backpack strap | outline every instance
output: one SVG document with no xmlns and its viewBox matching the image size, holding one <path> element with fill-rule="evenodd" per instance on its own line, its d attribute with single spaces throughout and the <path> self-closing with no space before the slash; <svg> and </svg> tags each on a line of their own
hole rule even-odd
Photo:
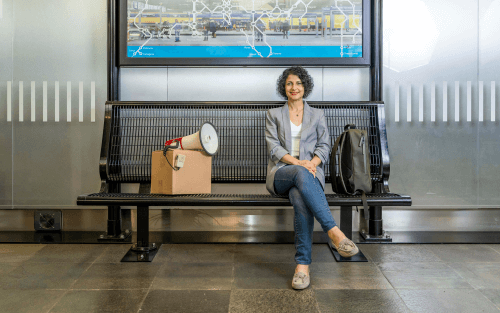
<svg viewBox="0 0 500 313">
<path fill-rule="evenodd" d="M 369 209 L 367 204 L 367 200 L 366 196 L 365 191 L 361 191 L 361 198 L 363 203 L 364 213 L 365 220 L 369 220 Z"/>
<path fill-rule="evenodd" d="M 339 187 L 337 184 L 336 165 L 335 167 L 336 163 L 335 161 L 332 166 L 330 172 L 333 190 L 333 191 L 337 193 L 339 189 Z M 334 161 L 336 160 L 337 150 L 338 152 L 338 147 L 342 137 L 344 136 L 344 132 L 337 137 L 337 138 L 334 144 L 333 150 L 331 153 L 333 160 Z M 339 162 L 338 164 L 339 168 L 339 172 L 340 170 L 340 154 L 339 157 Z"/>
</svg>

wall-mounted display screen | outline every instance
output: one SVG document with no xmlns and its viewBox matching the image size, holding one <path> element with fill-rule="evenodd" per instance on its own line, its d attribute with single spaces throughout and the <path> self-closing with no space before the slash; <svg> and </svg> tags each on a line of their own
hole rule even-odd
<svg viewBox="0 0 500 313">
<path fill-rule="evenodd" d="M 358 59 L 353 61 L 333 62 L 340 64 L 368 64 L 366 49 L 369 27 L 369 15 L 366 9 L 369 5 L 366 0 L 169 0 L 123 0 L 120 17 L 122 46 L 126 41 L 126 48 L 121 50 L 121 60 L 140 59 L 157 59 L 155 62 L 133 61 L 124 63 L 171 64 L 179 64 L 179 62 L 165 62 L 165 60 L 185 60 L 181 64 L 189 64 L 196 60 L 204 60 L 203 64 L 239 64 L 233 61 L 246 59 L 245 64 L 274 64 L 297 63 L 297 58 L 301 58 L 303 64 L 331 64 L 333 59 Z"/>
</svg>

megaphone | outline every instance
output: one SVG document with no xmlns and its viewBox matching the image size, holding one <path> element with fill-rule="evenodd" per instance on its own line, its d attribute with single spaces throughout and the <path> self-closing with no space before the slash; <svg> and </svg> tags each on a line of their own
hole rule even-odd
<svg viewBox="0 0 500 313">
<path fill-rule="evenodd" d="M 219 144 L 219 138 L 216 129 L 210 122 L 206 122 L 201 126 L 199 131 L 193 134 L 183 137 L 167 140 L 165 143 L 165 147 L 168 147 L 172 149 L 193 150 L 202 150 L 209 155 L 213 156 L 217 153 Z"/>
</svg>

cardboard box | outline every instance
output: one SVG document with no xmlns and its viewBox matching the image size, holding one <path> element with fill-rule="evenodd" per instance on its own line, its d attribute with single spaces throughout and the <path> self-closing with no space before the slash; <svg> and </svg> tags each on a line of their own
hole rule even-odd
<svg viewBox="0 0 500 313">
<path fill-rule="evenodd" d="M 211 179 L 212 157 L 200 151 L 173 149 L 168 151 L 166 155 L 170 164 L 175 167 L 175 161 L 178 155 L 183 155 L 186 157 L 183 166 L 178 171 L 174 171 L 165 158 L 162 151 L 153 151 L 152 156 L 151 185 L 151 194 L 200 194 L 211 193 Z"/>
</svg>

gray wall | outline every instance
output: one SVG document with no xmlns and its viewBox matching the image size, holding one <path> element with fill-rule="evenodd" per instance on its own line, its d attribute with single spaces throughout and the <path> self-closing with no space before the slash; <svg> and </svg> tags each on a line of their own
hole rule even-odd
<svg viewBox="0 0 500 313">
<path fill-rule="evenodd" d="M 3 0 L 3 15 L 0 21 L 1 28 L 0 63 L 0 125 L 1 131 L 0 208 L 74 207 L 76 196 L 85 191 L 97 190 L 99 186 L 97 166 L 99 158 L 99 147 L 102 134 L 103 107 L 106 97 L 106 0 L 78 1 L 37 1 Z M 12 82 L 11 122 L 7 121 L 7 81 Z M 91 83 L 95 82 L 95 101 L 96 105 L 95 122 L 91 121 Z M 71 82 L 71 121 L 68 120 L 67 82 Z M 59 81 L 59 121 L 56 121 L 56 100 L 55 83 Z M 80 82 L 83 83 L 82 121 L 80 121 Z M 20 121 L 20 82 L 23 86 L 22 97 L 22 121 Z M 32 108 L 32 80 L 35 84 L 34 112 Z M 44 101 L 44 80 L 46 84 L 46 101 Z M 46 121 L 44 121 L 44 102 L 46 102 Z"/>
<path fill-rule="evenodd" d="M 462 1 L 425 1 L 404 1 L 405 10 L 414 14 L 405 15 L 404 20 L 412 26 L 408 29 L 401 27 L 400 19 L 395 13 L 399 12 L 400 6 L 396 1 L 384 1 L 384 84 L 388 137 L 391 159 L 391 175 L 390 184 L 393 190 L 410 194 L 414 200 L 414 208 L 498 208 L 500 204 L 498 192 L 500 172 L 498 153 L 499 124 L 498 95 L 500 59 L 498 52 L 500 45 L 500 0 Z M 491 94 L 496 88 L 495 113 L 491 116 Z M 411 87 L 411 121 L 408 121 L 408 91 Z M 434 88 L 435 120 L 432 120 L 432 102 Z M 443 107 L 447 108 L 447 122 L 443 118 Z M 399 123 L 396 117 L 396 108 L 399 100 Z M 480 121 L 480 103 L 483 107 L 483 119 Z M 422 102 L 423 115 L 420 119 L 420 102 Z M 447 93 L 447 102 L 443 102 L 443 93 Z M 456 96 L 456 82 L 458 82 L 458 100 Z M 496 81 L 495 88 L 491 88 L 491 81 Z M 458 122 L 455 109 L 458 101 Z M 443 88 L 443 82 L 447 82 L 447 87 Z M 484 89 L 480 90 L 481 81 Z"/>
<path fill-rule="evenodd" d="M 498 208 L 499 156 L 499 112 L 500 28 L 500 0 L 404 0 L 384 0 L 384 96 L 391 163 L 390 187 L 392 191 L 412 195 L 413 209 L 459 209 Z M 98 164 L 106 90 L 106 0 L 45 0 L 35 1 L 3 0 L 0 24 L 0 150 L 0 209 L 41 208 L 75 208 L 78 194 L 97 191 L 99 187 Z M 275 79 L 283 68 L 190 68 L 170 67 L 166 68 L 123 68 L 121 78 L 121 100 L 238 100 L 255 101 L 279 99 L 274 90 Z M 315 67 L 309 69 L 317 84 L 310 100 L 368 100 L 369 71 L 365 68 L 333 68 Z M 12 81 L 12 104 L 11 121 L 7 120 L 7 81 Z M 495 121 L 491 121 L 491 81 L 496 81 Z M 43 121 L 43 81 L 47 81 L 47 122 Z M 459 81 L 459 121 L 455 121 L 455 81 Z M 71 122 L 67 120 L 67 81 L 71 82 Z M 19 121 L 19 84 L 23 81 L 23 122 Z M 56 121 L 55 92 L 55 81 L 59 81 L 59 121 Z M 95 83 L 95 121 L 92 121 L 91 82 Z M 32 122 L 31 81 L 35 82 L 35 116 Z M 83 82 L 82 120 L 80 123 L 79 82 Z M 483 121 L 480 120 L 480 82 L 483 82 Z M 407 120 L 408 86 L 411 90 L 411 120 Z M 447 102 L 443 103 L 443 82 L 447 82 Z M 265 192 L 262 186 L 252 186 L 250 192 Z M 216 192 L 230 190 L 231 186 L 214 187 Z M 468 93 L 470 97 L 470 121 L 467 120 Z M 447 121 L 443 121 L 443 105 L 447 108 Z M 433 102 L 435 107 L 435 120 L 431 119 Z M 466 82 L 472 86 L 469 94 Z M 420 102 L 423 114 L 420 122 Z"/>
</svg>

